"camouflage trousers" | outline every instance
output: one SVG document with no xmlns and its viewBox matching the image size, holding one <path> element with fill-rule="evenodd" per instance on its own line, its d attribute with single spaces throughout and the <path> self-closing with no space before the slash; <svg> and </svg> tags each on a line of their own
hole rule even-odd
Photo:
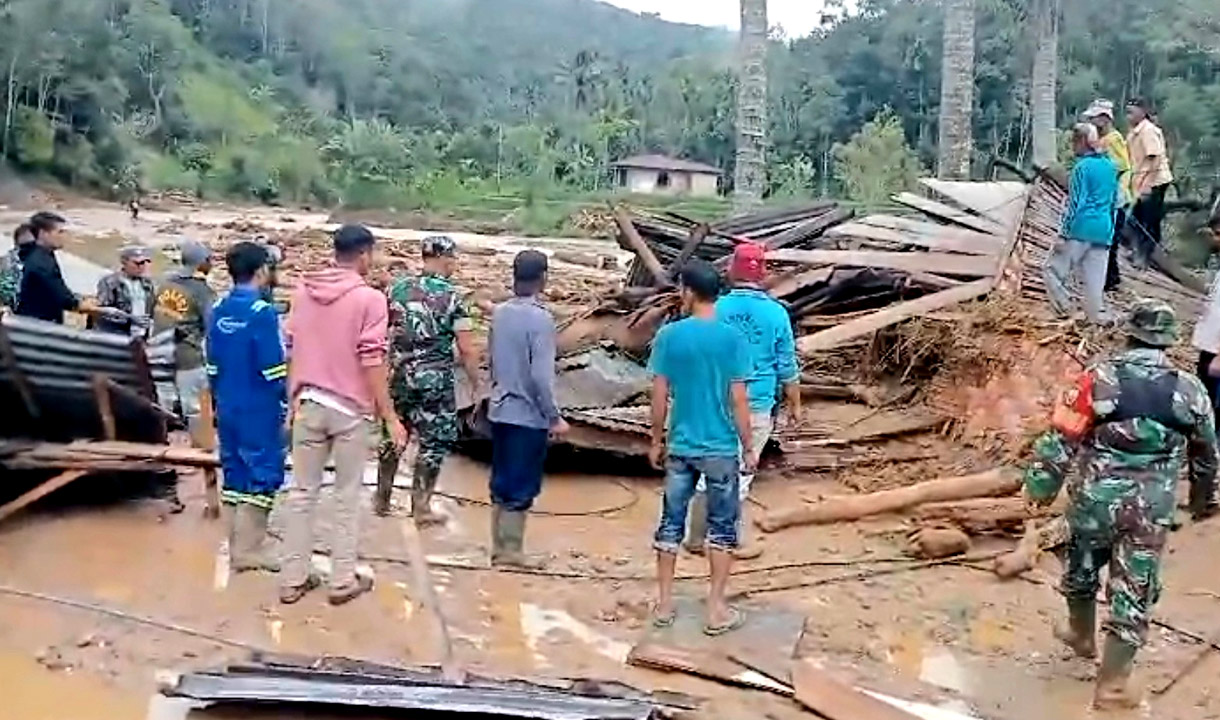
<svg viewBox="0 0 1220 720">
<path fill-rule="evenodd" d="M 444 460 L 456 443 L 458 435 L 454 374 L 452 370 L 412 370 L 401 368 L 393 375 L 391 389 L 397 414 L 417 440 L 418 446 L 414 469 L 416 484 L 434 485 Z M 398 463 L 400 455 L 389 441 L 388 435 L 383 427 L 382 440 L 379 450 L 379 459 L 383 464 Z"/>
<path fill-rule="evenodd" d="M 1061 590 L 1068 602 L 1094 600 L 1099 589 L 1101 568 L 1109 567 L 1107 592 L 1110 608 L 1110 615 L 1104 626 L 1105 631 L 1136 647 L 1142 646 L 1146 638 L 1154 606 L 1160 597 L 1162 553 L 1165 541 L 1164 533 L 1119 533 L 1114 537 L 1100 537 L 1082 533 L 1073 527 L 1067 547 L 1066 568 L 1062 580 Z"/>
</svg>

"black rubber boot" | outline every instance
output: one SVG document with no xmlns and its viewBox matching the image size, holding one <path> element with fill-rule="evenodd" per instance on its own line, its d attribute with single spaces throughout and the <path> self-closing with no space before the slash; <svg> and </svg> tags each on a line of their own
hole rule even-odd
<svg viewBox="0 0 1220 720">
<path fill-rule="evenodd" d="M 415 465 L 412 492 L 412 515 L 416 525 L 421 527 L 445 523 L 445 517 L 432 511 L 431 502 L 439 474 L 439 469 L 434 468 L 417 461 Z"/>
<path fill-rule="evenodd" d="M 1128 684 L 1134 667 L 1134 659 L 1139 648 L 1126 642 L 1113 635 L 1107 635 L 1103 650 L 1102 661 L 1098 673 L 1094 702 L 1094 707 L 1099 710 L 1126 710 L 1138 708 L 1141 703 L 1140 693 L 1132 690 Z"/>
<path fill-rule="evenodd" d="M 1096 603 L 1092 600 L 1068 600 L 1068 627 L 1055 630 L 1055 637 L 1069 647 L 1076 656 L 1083 658 L 1095 658 L 1097 654 L 1096 639 Z"/>
<path fill-rule="evenodd" d="M 400 458 L 398 454 L 382 450 L 379 454 L 379 458 L 377 482 L 377 490 L 374 502 L 374 511 L 376 515 L 383 517 L 388 516 L 391 511 L 391 501 L 394 484 L 399 468 Z"/>
<path fill-rule="evenodd" d="M 494 535 L 498 541 L 498 548 L 493 552 L 492 561 L 493 566 L 505 566 L 531 570 L 540 570 L 545 568 L 546 564 L 544 560 L 526 555 L 523 549 L 527 513 L 522 511 L 512 511 L 496 508 Z"/>
</svg>

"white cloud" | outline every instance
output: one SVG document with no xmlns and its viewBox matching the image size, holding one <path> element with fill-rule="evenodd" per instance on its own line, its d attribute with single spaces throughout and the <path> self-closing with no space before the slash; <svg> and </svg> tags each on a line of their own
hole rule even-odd
<svg viewBox="0 0 1220 720">
<path fill-rule="evenodd" d="M 740 21 L 740 0 L 602 0 L 611 4 L 638 12 L 658 13 L 662 18 L 673 21 L 711 26 L 721 26 L 737 29 Z M 773 26 L 781 25 L 789 37 L 799 37 L 807 34 L 819 24 L 823 3 L 819 0 L 768 0 L 769 23 Z"/>
</svg>

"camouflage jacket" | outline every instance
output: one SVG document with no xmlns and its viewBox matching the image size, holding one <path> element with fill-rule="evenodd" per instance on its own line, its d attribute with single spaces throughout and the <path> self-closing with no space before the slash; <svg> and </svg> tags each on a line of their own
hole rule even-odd
<svg viewBox="0 0 1220 720">
<path fill-rule="evenodd" d="M 136 280 L 143 289 L 145 297 L 143 312 L 133 314 L 133 297 L 122 272 L 115 272 L 103 277 L 97 284 L 97 304 L 102 311 L 94 318 L 90 318 L 89 326 L 98 330 L 123 334 L 145 336 L 150 326 L 155 302 L 155 289 L 152 280 L 141 277 Z M 104 309 L 111 309 L 116 312 L 106 313 Z M 138 317 L 137 321 L 133 323 L 133 317 Z"/>
<path fill-rule="evenodd" d="M 202 275 L 183 271 L 167 279 L 157 291 L 154 313 L 154 329 L 159 332 L 173 327 L 175 344 L 174 353 L 176 369 L 180 371 L 196 369 L 205 365 L 205 338 L 216 296 Z"/>
<path fill-rule="evenodd" d="M 1048 501 L 1058 494 L 1075 458 L 1079 455 L 1079 472 L 1069 484 L 1069 522 L 1077 532 L 1105 534 L 1118 524 L 1169 527 L 1176 507 L 1175 491 L 1179 474 L 1185 461 L 1190 463 L 1191 509 L 1198 517 L 1214 507 L 1217 466 L 1217 440 L 1211 400 L 1198 377 L 1174 369 L 1160 349 L 1130 349 L 1112 360 L 1104 361 L 1086 371 L 1083 387 L 1064 399 L 1092 414 L 1078 441 L 1071 438 L 1073 432 L 1056 427 L 1034 441 L 1034 459 L 1025 471 L 1026 492 L 1035 499 Z"/>
<path fill-rule="evenodd" d="M 12 309 L 16 309 L 21 282 L 22 267 L 23 263 L 18 252 L 18 248 L 14 246 L 0 261 L 0 307 L 6 307 Z"/>
<path fill-rule="evenodd" d="M 389 292 L 391 325 L 390 336 L 390 355 L 394 367 L 407 367 L 419 370 L 452 369 L 454 365 L 454 344 L 457 333 L 472 329 L 472 319 L 468 308 L 449 279 L 436 275 L 424 274 L 416 278 L 406 278 L 395 283 Z"/>
</svg>

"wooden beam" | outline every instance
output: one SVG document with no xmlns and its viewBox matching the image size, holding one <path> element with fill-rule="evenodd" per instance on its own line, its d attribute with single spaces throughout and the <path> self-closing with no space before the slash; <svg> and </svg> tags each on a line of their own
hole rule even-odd
<svg viewBox="0 0 1220 720">
<path fill-rule="evenodd" d="M 984 233 L 954 225 L 932 222 L 915 218 L 886 214 L 875 214 L 858 219 L 857 222 L 867 225 L 898 230 L 935 238 L 951 238 L 956 241 L 974 243 L 982 245 L 991 244 L 998 250 L 1003 246 L 1003 240 L 990 233 Z"/>
<path fill-rule="evenodd" d="M 200 415 L 195 421 L 195 427 L 188 427 L 193 441 L 200 449 L 212 452 L 216 450 L 218 444 L 214 419 L 212 395 L 209 387 L 204 387 L 200 394 Z M 215 468 L 204 468 L 205 501 L 204 517 L 210 519 L 220 518 L 221 501 L 218 477 Z"/>
<path fill-rule="evenodd" d="M 676 279 L 678 274 L 709 234 L 709 226 L 706 224 L 699 224 L 692 230 L 688 239 L 677 257 L 670 266 L 668 276 L 671 281 Z"/>
<path fill-rule="evenodd" d="M 32 503 L 53 492 L 88 474 L 88 471 L 78 470 L 70 470 L 54 477 L 0 507 L 0 522 L 6 519 Z"/>
<path fill-rule="evenodd" d="M 924 213 L 932 217 L 959 225 L 980 232 L 993 235 L 998 235 L 1004 231 L 998 223 L 938 202 L 921 197 L 908 192 L 903 192 L 891 198 L 896 202 Z"/>
<path fill-rule="evenodd" d="M 108 383 L 113 382 L 103 373 L 94 374 L 92 383 L 95 400 L 97 404 L 104 438 L 111 441 L 117 440 L 117 427 L 110 390 Z"/>
<path fill-rule="evenodd" d="M 116 382 L 111 378 L 105 377 L 105 385 L 112 394 L 136 405 L 156 416 L 165 422 L 177 422 L 178 418 L 175 414 L 137 392 Z"/>
<path fill-rule="evenodd" d="M 796 663 L 792 669 L 792 676 L 796 700 L 803 706 L 829 720 L 917 720 L 916 716 L 873 697 L 836 678 L 810 658 Z"/>
<path fill-rule="evenodd" d="M 869 335 L 884 328 L 910 318 L 985 295 L 991 290 L 991 279 L 984 279 L 893 305 L 870 315 L 800 338 L 797 343 L 800 353 L 804 355 L 837 347 L 862 336 Z"/>
<path fill-rule="evenodd" d="M 613 207 L 613 213 L 620 230 L 620 237 L 626 244 L 625 248 L 635 253 L 652 276 L 654 285 L 664 285 L 667 281 L 667 275 L 663 266 L 635 228 L 627 211 L 621 206 Z"/>
<path fill-rule="evenodd" d="M 825 233 L 826 237 L 850 237 L 896 244 L 922 247 L 935 250 L 993 257 L 1000 251 L 1001 245 L 993 236 L 976 233 L 977 237 L 986 238 L 981 242 L 960 239 L 949 236 L 930 235 L 912 232 L 907 230 L 876 226 L 859 222 L 849 222 L 830 229 Z"/>
<path fill-rule="evenodd" d="M 910 272 L 932 272 L 943 275 L 957 275 L 973 277 L 988 277 L 994 272 L 996 263 L 994 255 L 989 257 L 927 252 L 894 252 L 862 250 L 858 251 L 842 250 L 776 250 L 766 254 L 769 260 L 817 265 L 830 265 L 856 267 L 884 268 Z"/>
</svg>

